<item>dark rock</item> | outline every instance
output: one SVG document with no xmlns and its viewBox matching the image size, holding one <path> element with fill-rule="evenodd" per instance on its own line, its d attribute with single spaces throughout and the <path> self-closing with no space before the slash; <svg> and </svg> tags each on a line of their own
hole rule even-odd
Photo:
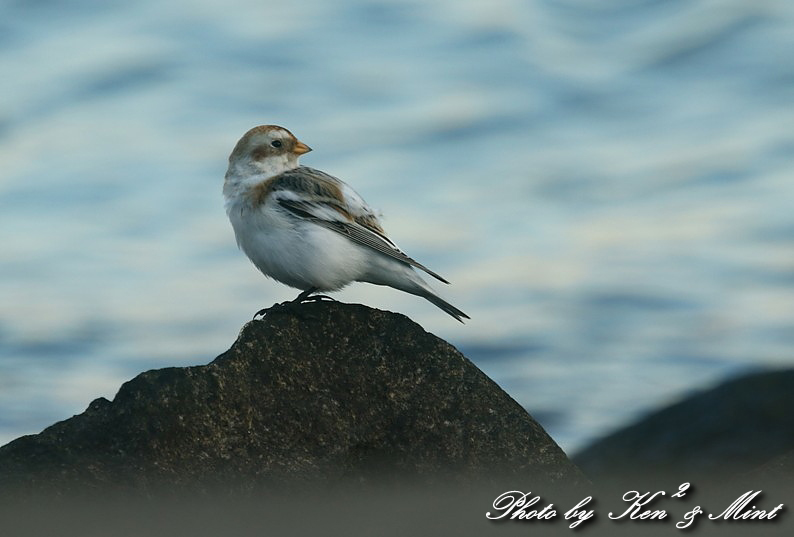
<svg viewBox="0 0 794 537">
<path fill-rule="evenodd" d="M 360 482 L 387 476 L 405 476 L 428 483 L 449 479 L 462 483 L 496 476 L 521 477 L 520 482 L 575 485 L 586 482 L 576 467 L 530 415 L 456 349 L 403 316 L 355 305 L 323 302 L 272 308 L 263 319 L 246 324 L 234 346 L 208 365 L 147 371 L 123 385 L 113 401 L 95 399 L 85 412 L 0 448 L 0 481 L 8 487 L 64 493 L 74 490 L 112 490 L 148 492 L 186 488 L 251 493 L 296 483 Z"/>
<path fill-rule="evenodd" d="M 731 479 L 749 471 L 794 448 L 794 370 L 752 374 L 726 382 L 716 388 L 697 394 L 653 414 L 595 443 L 573 458 L 592 480 L 630 478 L 634 476 L 672 476 L 689 481 L 699 479 Z"/>
</svg>

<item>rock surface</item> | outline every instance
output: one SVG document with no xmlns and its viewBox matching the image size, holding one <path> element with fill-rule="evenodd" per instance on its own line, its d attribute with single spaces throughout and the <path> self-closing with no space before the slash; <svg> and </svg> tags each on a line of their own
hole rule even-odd
<svg viewBox="0 0 794 537">
<path fill-rule="evenodd" d="M 691 480 L 701 478 L 729 479 L 740 476 L 794 449 L 794 370 L 787 370 L 752 374 L 729 381 L 663 409 L 597 442 L 573 458 L 591 479 L 596 480 L 646 475 L 674 475 Z M 791 457 L 780 459 L 779 469 L 791 468 Z"/>
<path fill-rule="evenodd" d="M 73 490 L 112 490 L 149 492 L 177 488 L 242 492 L 255 492 L 296 483 L 364 481 L 389 475 L 405 475 L 421 482 L 482 480 L 494 475 L 522 477 L 519 482 L 574 485 L 586 482 L 579 471 L 532 417 L 456 349 L 403 316 L 356 305 L 324 302 L 272 308 L 263 319 L 246 324 L 234 345 L 208 365 L 146 371 L 122 386 L 113 401 L 94 400 L 85 412 L 0 448 L 0 476 L 6 487 L 67 493 Z"/>
</svg>

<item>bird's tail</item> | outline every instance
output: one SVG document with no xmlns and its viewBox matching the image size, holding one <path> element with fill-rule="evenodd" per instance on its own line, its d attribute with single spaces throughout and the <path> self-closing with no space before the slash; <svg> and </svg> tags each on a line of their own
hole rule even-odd
<svg viewBox="0 0 794 537">
<path fill-rule="evenodd" d="M 386 285 L 426 299 L 463 324 L 463 319 L 471 319 L 468 315 L 441 298 L 434 291 L 412 268 L 406 265 L 399 267 L 399 270 L 394 270 L 394 265 L 391 264 L 387 267 L 391 270 L 380 270 L 375 277 L 367 277 L 362 280 L 381 285 Z"/>
<path fill-rule="evenodd" d="M 424 288 L 425 293 L 413 293 L 423 297 L 453 317 L 460 322 L 463 323 L 463 319 L 471 319 L 468 315 L 444 300 L 432 292 Z"/>
</svg>

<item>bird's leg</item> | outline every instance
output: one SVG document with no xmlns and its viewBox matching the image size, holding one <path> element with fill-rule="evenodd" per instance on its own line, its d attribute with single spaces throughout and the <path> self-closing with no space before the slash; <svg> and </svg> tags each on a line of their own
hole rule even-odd
<svg viewBox="0 0 794 537">
<path fill-rule="evenodd" d="M 327 295 L 319 294 L 315 295 L 313 295 L 309 297 L 305 300 L 306 302 L 310 301 L 314 302 L 329 301 L 337 301 L 334 298 Z"/>
<path fill-rule="evenodd" d="M 302 292 L 293 300 L 290 302 L 295 304 L 300 303 L 305 301 L 310 300 L 310 295 L 318 290 L 316 287 L 312 287 Z"/>
<path fill-rule="evenodd" d="M 291 308 L 305 302 L 332 301 L 336 300 L 326 295 L 312 295 L 319 289 L 312 287 L 302 292 L 293 300 L 275 304 L 272 308 L 264 308 L 255 313 L 253 318 L 255 319 L 260 316 L 264 316 L 270 312 L 281 311 L 285 312 Z"/>
<path fill-rule="evenodd" d="M 253 318 L 254 319 L 260 316 L 264 316 L 271 311 L 276 311 L 276 308 L 281 309 L 296 305 L 311 299 L 310 294 L 318 290 L 316 288 L 312 287 L 300 293 L 296 298 L 291 301 L 287 301 L 275 304 L 270 308 L 264 308 L 256 312 Z"/>
<path fill-rule="evenodd" d="M 312 294 L 318 291 L 318 289 L 313 287 L 305 291 L 298 295 L 298 297 L 291 302 L 295 304 L 299 303 L 308 302 L 331 301 L 335 301 L 335 299 L 329 296 L 320 294 Z"/>
</svg>

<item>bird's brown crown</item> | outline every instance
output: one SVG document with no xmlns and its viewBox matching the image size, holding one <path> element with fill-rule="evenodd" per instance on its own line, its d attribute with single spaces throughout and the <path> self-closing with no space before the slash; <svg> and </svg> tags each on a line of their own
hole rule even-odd
<svg viewBox="0 0 794 537">
<path fill-rule="evenodd" d="M 308 146 L 300 142 L 288 129 L 275 125 L 259 125 L 247 131 L 235 146 L 229 158 L 230 162 L 249 156 L 255 160 L 260 160 L 271 156 L 289 153 L 300 155 L 311 150 Z"/>
</svg>

